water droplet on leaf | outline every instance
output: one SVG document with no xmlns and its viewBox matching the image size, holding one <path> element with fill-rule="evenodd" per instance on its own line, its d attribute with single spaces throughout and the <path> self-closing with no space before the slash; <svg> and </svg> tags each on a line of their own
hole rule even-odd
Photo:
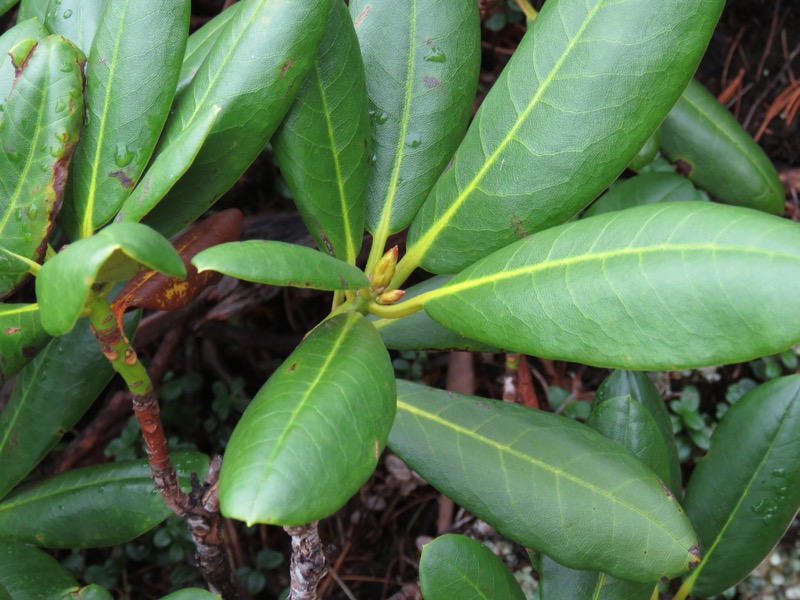
<svg viewBox="0 0 800 600">
<path fill-rule="evenodd" d="M 405 144 L 411 148 L 418 148 L 421 144 L 421 138 L 419 134 L 415 133 L 408 133 L 405 138 Z"/>
<path fill-rule="evenodd" d="M 767 507 L 767 505 L 766 500 L 762 499 L 759 503 L 755 505 L 751 505 L 751 510 L 756 514 L 762 514 L 766 511 Z"/>
<path fill-rule="evenodd" d="M 782 468 L 778 468 L 771 471 L 771 474 L 776 477 L 785 478 L 786 476 L 786 470 Z"/>
<path fill-rule="evenodd" d="M 444 63 L 447 59 L 445 54 L 442 50 L 435 46 L 432 46 L 424 58 L 424 60 L 431 62 Z"/>
<path fill-rule="evenodd" d="M 72 16 L 73 12 L 70 8 L 63 13 L 63 17 L 64 19 L 68 19 Z"/>
<path fill-rule="evenodd" d="M 134 152 L 129 149 L 126 145 L 122 143 L 118 143 L 114 157 L 115 163 L 118 167 L 124 167 L 128 165 L 133 160 Z"/>
</svg>

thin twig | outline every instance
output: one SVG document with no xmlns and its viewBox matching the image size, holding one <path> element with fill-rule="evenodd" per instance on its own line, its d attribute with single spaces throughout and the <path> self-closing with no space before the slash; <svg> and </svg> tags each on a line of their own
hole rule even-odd
<svg viewBox="0 0 800 600">
<path fill-rule="evenodd" d="M 291 576 L 290 593 L 287 600 L 318 600 L 317 589 L 321 580 L 328 573 L 328 564 L 319 535 L 316 521 L 307 525 L 292 527 L 284 527 L 285 531 L 292 537 L 292 553 L 290 570 Z"/>
</svg>

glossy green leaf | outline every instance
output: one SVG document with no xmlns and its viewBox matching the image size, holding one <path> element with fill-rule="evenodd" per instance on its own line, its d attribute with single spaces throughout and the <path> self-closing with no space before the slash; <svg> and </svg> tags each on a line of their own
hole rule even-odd
<svg viewBox="0 0 800 600">
<path fill-rule="evenodd" d="M 0 540 L 0 598 L 18 600 L 48 600 L 61 598 L 78 589 L 79 585 L 68 570 L 52 557 L 36 547 L 6 540 Z"/>
<path fill-rule="evenodd" d="M 650 205 L 598 216 L 554 228 L 504 248 L 462 272 L 443 287 L 417 299 L 435 321 L 466 336 L 513 351 L 600 366 L 635 369 L 672 370 L 744 361 L 784 350 L 800 341 L 800 315 L 789 302 L 776 302 L 775 298 L 791 298 L 800 293 L 800 224 L 747 209 L 708 203 L 681 202 Z"/>
<path fill-rule="evenodd" d="M 692 577 L 694 595 L 713 596 L 734 585 L 758 565 L 783 535 L 800 506 L 800 376 L 792 375 L 768 382 L 747 393 L 728 410 L 712 436 L 709 454 L 698 463 L 688 483 L 684 506 L 699 535 L 703 560 Z"/>
<path fill-rule="evenodd" d="M 32 359 L 47 343 L 50 337 L 41 327 L 38 305 L 34 304 L 0 304 L 0 386 Z"/>
<path fill-rule="evenodd" d="M 196 588 L 189 588 L 175 592 L 163 597 L 161 600 L 218 600 L 222 597 L 217 594 L 213 594 L 207 591 Z"/>
<path fill-rule="evenodd" d="M 669 456 L 665 442 L 654 418 L 644 406 L 630 396 L 619 396 L 605 401 L 595 406 L 586 421 L 587 425 L 631 452 L 654 472 L 668 487 L 671 477 Z"/>
<path fill-rule="evenodd" d="M 172 187 L 188 170 L 196 158 L 214 126 L 220 111 L 220 107 L 212 106 L 204 115 L 199 117 L 176 138 L 173 143 L 163 150 L 149 167 L 131 194 L 124 202 L 116 218 L 117 221 L 139 222 L 163 199 Z"/>
<path fill-rule="evenodd" d="M 9 52 L 16 44 L 25 39 L 33 39 L 37 41 L 48 35 L 48 31 L 38 19 L 28 19 L 28 20 L 20 22 L 0 36 L 0 106 L 4 103 L 10 91 L 15 78 L 15 68 L 11 59 Z"/>
<path fill-rule="evenodd" d="M 689 180 L 674 173 L 654 172 L 635 176 L 617 183 L 590 206 L 586 210 L 583 216 L 587 217 L 642 205 L 660 202 L 691 201 L 705 201 L 703 194 L 696 189 Z"/>
<path fill-rule="evenodd" d="M 414 0 L 405 4 L 401 11 L 394 3 L 353 0 L 349 4 L 365 63 L 367 87 L 372 116 L 371 125 L 373 142 L 367 211 L 367 227 L 379 239 L 404 228 L 411 222 L 431 188 L 451 158 L 466 129 L 475 95 L 480 63 L 480 39 L 478 5 L 471 0 L 454 0 L 444 3 L 434 0 Z"/>
<path fill-rule="evenodd" d="M 692 80 L 663 123 L 661 146 L 668 158 L 674 162 L 681 161 L 688 172 L 688 177 L 719 199 L 728 203 L 746 206 L 777 214 L 783 214 L 785 193 L 775 168 L 761 148 L 723 105 L 697 81 Z"/>
<path fill-rule="evenodd" d="M 40 307 L 42 327 L 52 335 L 62 335 L 71 330 L 81 313 L 95 283 L 126 280 L 135 274 L 141 266 L 175 277 L 186 278 L 186 271 L 182 259 L 166 239 L 148 227 L 135 223 L 114 223 L 92 236 L 71 244 L 44 265 L 36 279 L 36 292 Z"/>
<path fill-rule="evenodd" d="M 113 596 L 106 590 L 100 586 L 94 584 L 82 588 L 76 592 L 72 592 L 69 600 L 114 600 Z"/>
<path fill-rule="evenodd" d="M 324 322 L 311 333 L 264 385 L 245 412 L 230 438 L 220 477 L 219 495 L 222 514 L 250 523 L 271 523 L 285 525 L 300 525 L 328 516 L 340 508 L 366 481 L 372 473 L 383 449 L 395 415 L 395 382 L 390 357 L 373 326 L 358 313 L 345 313 Z"/>
<path fill-rule="evenodd" d="M 539 580 L 539 600 L 651 600 L 654 587 L 652 583 L 645 583 L 626 581 L 618 579 L 603 573 L 570 569 L 561 565 L 546 555 L 541 555 L 538 568 Z"/>
<path fill-rule="evenodd" d="M 112 378 L 114 369 L 102 354 L 88 322 L 84 322 L 67 334 L 52 340 L 19 374 L 8 402 L 0 414 L 0 471 L 4 474 L 0 480 L 0 498 L 24 478 L 79 420 Z M 126 318 L 126 333 L 131 338 L 138 318 L 133 314 Z"/>
<path fill-rule="evenodd" d="M 346 5 L 338 0 L 333 2 L 326 31 L 313 66 L 294 103 L 272 140 L 280 168 L 302 217 L 320 249 L 346 262 L 355 264 L 362 243 L 367 185 L 369 142 L 370 137 L 364 69 L 358 41 Z"/>
<path fill-rule="evenodd" d="M 241 4 L 237 2 L 219 14 L 189 36 L 179 77 L 175 96 L 177 100 L 192 81 L 214 45 L 224 27 L 237 12 Z"/>
<path fill-rule="evenodd" d="M 656 476 L 626 450 L 582 424 L 562 416 L 522 406 L 452 393 L 399 381 L 397 413 L 388 446 L 429 483 L 513 541 L 548 554 L 571 568 L 599 570 L 634 581 L 655 581 L 664 576 L 673 577 L 688 570 L 696 561 L 696 538 L 682 510 L 672 494 L 665 491 Z"/>
<path fill-rule="evenodd" d="M 12 493 L 0 503 L 0 537 L 51 548 L 87 548 L 117 545 L 138 537 L 165 519 L 172 513 L 155 489 L 148 461 L 145 459 L 104 464 L 67 471 Z M 172 458 L 184 489 L 190 489 L 189 478 L 191 472 L 195 472 L 202 480 L 209 463 L 208 457 L 198 453 L 175 453 Z"/>
<path fill-rule="evenodd" d="M 219 32 L 217 40 L 178 103 L 166 126 L 155 158 L 215 105 L 222 108 L 216 123 L 191 168 L 172 188 L 164 200 L 144 220 L 166 235 L 172 235 L 197 218 L 234 184 L 263 149 L 291 105 L 313 63 L 325 26 L 330 5 L 328 0 L 309 2 L 305 0 L 242 0 L 235 14 Z"/>
<path fill-rule="evenodd" d="M 661 442 L 666 449 L 668 457 L 668 474 L 661 477 L 674 493 L 679 494 L 681 489 L 681 471 L 677 448 L 675 444 L 671 419 L 665 404 L 657 388 L 646 373 L 621 370 L 617 370 L 605 379 L 598 388 L 593 401 L 594 408 L 611 399 L 622 396 L 629 396 L 643 406 L 655 420 Z"/>
<path fill-rule="evenodd" d="M 419 567 L 420 587 L 424 600 L 525 600 L 525 596 L 516 580 L 500 558 L 481 543 L 462 535 L 446 534 L 423 546 Z"/>
<path fill-rule="evenodd" d="M 319 251 L 303 246 L 275 241 L 252 240 L 217 245 L 199 253 L 192 259 L 192 263 L 200 272 L 212 270 L 244 280 L 275 285 L 330 290 L 358 289 L 370 285 L 367 276 L 358 268 Z"/>
<path fill-rule="evenodd" d="M 186 44 L 190 9 L 190 0 L 173 0 L 165 4 L 162 0 L 107 0 L 88 60 L 86 92 L 88 116 L 84 133 L 77 150 L 71 173 L 71 202 L 64 206 L 63 221 L 73 240 L 88 237 L 97 229 L 112 219 L 140 177 L 151 156 L 168 115 Z"/>
<path fill-rule="evenodd" d="M 627 168 L 637 172 L 651 163 L 657 157 L 661 140 L 661 129 L 659 128 L 651 135 L 636 155 L 633 160 L 629 163 Z"/>
<path fill-rule="evenodd" d="M 51 1 L 45 17 L 45 25 L 52 33 L 61 35 L 65 37 L 82 50 L 85 55 L 89 56 L 92 45 L 100 20 L 104 5 L 108 3 L 107 0 L 61 0 L 57 2 Z"/>
<path fill-rule="evenodd" d="M 485 99 L 455 157 L 453 166 L 441 177 L 410 228 L 407 265 L 419 264 L 435 273 L 456 272 L 497 249 L 527 235 L 566 221 L 591 201 L 621 173 L 665 117 L 691 77 L 707 45 L 725 1 L 721 0 L 627 0 L 608 3 L 601 0 L 563 0 L 546 4 Z"/>
<path fill-rule="evenodd" d="M 35 17 L 42 23 L 45 21 L 46 13 L 50 0 L 21 0 L 18 11 L 17 18 L 19 22 Z"/>
<path fill-rule="evenodd" d="M 399 319 L 370 317 L 374 325 L 379 332 L 387 348 L 404 351 L 409 350 L 455 350 L 499 352 L 497 348 L 465 337 L 446 328 L 434 321 L 423 310 Z M 449 281 L 453 277 L 448 275 L 439 275 L 406 289 L 404 299 L 410 299 L 432 290 L 437 289 Z"/>
<path fill-rule="evenodd" d="M 55 217 L 60 207 L 67 171 L 83 123 L 83 54 L 74 46 L 61 36 L 49 36 L 34 44 L 32 40 L 23 40 L 10 51 L 15 54 L 20 47 L 31 49 L 18 57 L 17 64 L 21 71 L 5 104 L 0 123 L 0 253 L 0 299 L 8 296 L 26 279 L 31 262 L 38 262 L 43 257 Z"/>
</svg>

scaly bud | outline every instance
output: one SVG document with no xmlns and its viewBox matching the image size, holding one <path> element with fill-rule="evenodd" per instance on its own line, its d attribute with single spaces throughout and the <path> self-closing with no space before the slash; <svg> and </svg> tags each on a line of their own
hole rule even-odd
<svg viewBox="0 0 800 600">
<path fill-rule="evenodd" d="M 395 246 L 384 254 L 384 255 L 378 262 L 373 269 L 370 275 L 370 287 L 372 292 L 377 295 L 382 293 L 389 284 L 394 276 L 396 266 L 398 258 L 398 246 Z"/>
<path fill-rule="evenodd" d="M 375 300 L 377 304 L 384 305 L 389 305 L 394 303 L 400 300 L 404 296 L 405 292 L 404 290 L 392 290 L 381 293 Z"/>
</svg>

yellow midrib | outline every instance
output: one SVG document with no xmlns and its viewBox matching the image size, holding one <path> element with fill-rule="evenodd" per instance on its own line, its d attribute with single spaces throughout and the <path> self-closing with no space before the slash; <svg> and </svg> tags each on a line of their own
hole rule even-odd
<svg viewBox="0 0 800 600">
<path fill-rule="evenodd" d="M 30 304 L 15 308 L 12 310 L 2 310 L 2 308 L 9 305 L 4 305 L 0 306 L 0 316 L 6 317 L 8 316 L 30 312 L 34 312 L 38 310 L 38 304 Z"/>
<path fill-rule="evenodd" d="M 680 545 L 682 542 L 673 536 L 665 526 L 637 507 L 632 505 L 585 480 L 573 476 L 563 470 L 538 460 L 530 456 L 482 435 L 441 418 L 437 415 L 425 411 L 402 400 L 398 397 L 397 404 L 398 412 L 401 408 L 420 418 L 426 419 L 446 428 L 493 448 L 502 454 L 504 453 L 573 483 L 626 508 L 653 523 L 666 533 L 676 544 Z"/>
<path fill-rule="evenodd" d="M 527 119 L 529 114 L 536 106 L 555 78 L 564 63 L 602 5 L 599 1 L 594 8 L 588 13 L 580 27 L 563 52 L 529 103 L 514 123 L 495 150 L 485 162 L 478 172 L 447 209 L 414 244 L 408 251 L 404 258 L 406 262 L 410 260 L 414 265 L 418 265 L 436 239 L 445 228 L 450 220 L 480 183 L 509 143 L 513 140 L 517 132 Z M 534 36 L 536 24 L 541 20 L 537 19 L 534 24 L 534 29 L 527 34 Z"/>
</svg>

